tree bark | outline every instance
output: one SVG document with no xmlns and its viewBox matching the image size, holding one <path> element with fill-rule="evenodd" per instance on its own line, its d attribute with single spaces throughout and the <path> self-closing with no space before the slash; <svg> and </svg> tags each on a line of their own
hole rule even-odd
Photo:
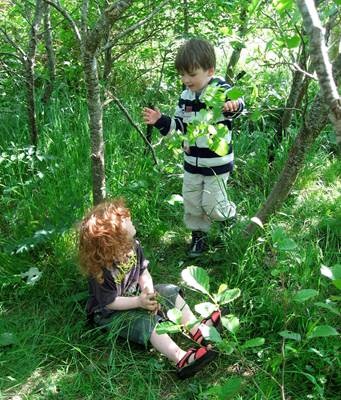
<svg viewBox="0 0 341 400">
<path fill-rule="evenodd" d="M 44 2 L 43 6 L 44 20 L 44 40 L 46 51 L 47 56 L 48 78 L 45 88 L 42 100 L 45 105 L 49 102 L 51 96 L 53 91 L 56 74 L 56 69 L 55 56 L 53 48 L 52 39 L 52 33 L 50 17 L 50 8 L 48 4 Z"/>
<path fill-rule="evenodd" d="M 35 61 L 38 38 L 38 32 L 39 26 L 41 22 L 43 11 L 42 0 L 36 0 L 35 7 L 34 15 L 31 27 L 25 63 L 26 87 L 27 108 L 28 122 L 30 134 L 31 143 L 35 148 L 38 143 L 38 132 L 36 112 L 35 99 Z"/>
<path fill-rule="evenodd" d="M 235 75 L 234 70 L 240 58 L 241 52 L 243 48 L 243 46 L 239 43 L 233 50 L 226 71 L 225 76 L 225 80 L 231 85 L 235 84 L 234 83 L 234 77 Z M 242 8 L 240 15 L 240 23 L 238 31 L 238 36 L 241 42 L 244 39 L 247 31 L 247 10 L 246 8 Z"/>
<path fill-rule="evenodd" d="M 336 83 L 334 80 L 332 70 L 332 66 L 330 62 L 324 36 L 324 29 L 322 25 L 313 0 L 296 0 L 297 4 L 302 16 L 305 29 L 309 38 L 310 46 L 310 54 L 313 66 L 317 74 L 323 99 L 329 107 L 330 111 L 330 118 L 335 128 L 337 147 L 341 148 L 341 100 Z"/>
</svg>

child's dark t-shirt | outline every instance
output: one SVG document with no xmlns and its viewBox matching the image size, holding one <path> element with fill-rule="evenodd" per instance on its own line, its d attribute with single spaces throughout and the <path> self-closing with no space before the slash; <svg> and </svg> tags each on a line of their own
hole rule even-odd
<svg viewBox="0 0 341 400">
<path fill-rule="evenodd" d="M 101 284 L 97 282 L 95 278 L 89 278 L 89 298 L 87 302 L 86 309 L 89 318 L 96 312 L 100 312 L 104 318 L 114 312 L 113 310 L 109 310 L 106 306 L 114 301 L 117 296 L 127 296 L 137 294 L 139 277 L 148 266 L 148 261 L 144 258 L 143 251 L 138 241 L 136 239 L 134 254 L 126 264 L 122 266 L 114 266 L 114 270 L 103 269 L 103 274 L 104 282 Z"/>
</svg>

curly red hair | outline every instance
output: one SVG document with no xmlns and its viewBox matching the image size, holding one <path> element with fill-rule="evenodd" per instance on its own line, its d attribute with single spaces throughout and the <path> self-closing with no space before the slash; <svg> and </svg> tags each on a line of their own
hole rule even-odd
<svg viewBox="0 0 341 400">
<path fill-rule="evenodd" d="M 114 264 L 119 264 L 127 261 L 134 246 L 134 241 L 126 232 L 122 227 L 122 220 L 125 218 L 130 218 L 130 211 L 126 207 L 123 199 L 117 199 L 104 202 L 94 207 L 82 220 L 79 227 L 79 258 L 81 270 L 85 275 L 94 277 L 99 283 L 103 283 L 103 268 L 110 267 Z"/>
</svg>

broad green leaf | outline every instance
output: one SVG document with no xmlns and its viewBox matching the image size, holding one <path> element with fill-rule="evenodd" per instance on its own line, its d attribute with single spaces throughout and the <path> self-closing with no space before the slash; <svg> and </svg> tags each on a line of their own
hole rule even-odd
<svg viewBox="0 0 341 400">
<path fill-rule="evenodd" d="M 212 148 L 213 151 L 220 156 L 224 156 L 227 155 L 229 149 L 229 145 L 226 141 L 225 139 L 221 139 L 217 144 L 218 145 L 213 145 Z"/>
<path fill-rule="evenodd" d="M 296 302 L 301 303 L 310 299 L 318 295 L 319 292 L 313 289 L 303 289 L 299 291 L 294 295 L 293 300 Z"/>
<path fill-rule="evenodd" d="M 234 288 L 236 289 L 228 289 L 223 292 L 219 293 L 214 295 L 215 300 L 221 305 L 227 304 L 233 301 L 239 297 L 241 293 L 240 289 L 238 288 Z"/>
<path fill-rule="evenodd" d="M 222 342 L 222 339 L 219 333 L 215 327 L 213 326 L 202 325 L 200 328 L 201 332 L 205 339 L 209 339 L 211 341 L 215 343 L 219 343 Z"/>
<path fill-rule="evenodd" d="M 235 348 L 234 344 L 232 344 L 226 340 L 225 339 L 221 341 L 223 342 L 217 343 L 218 350 L 227 355 L 233 354 L 232 353 L 234 352 Z"/>
<path fill-rule="evenodd" d="M 211 315 L 217 308 L 218 307 L 214 304 L 209 302 L 203 302 L 205 303 L 196 304 L 194 308 L 196 312 L 200 314 L 201 316 L 205 318 Z"/>
<path fill-rule="evenodd" d="M 171 321 L 176 324 L 181 324 L 182 318 L 182 313 L 179 309 L 175 308 L 174 308 L 167 311 L 167 316 L 169 319 Z"/>
<path fill-rule="evenodd" d="M 293 1 L 294 0 L 276 0 L 275 3 L 276 10 L 280 12 L 278 13 L 282 13 L 287 10 L 288 10 L 292 7 Z"/>
<path fill-rule="evenodd" d="M 227 90 L 227 95 L 230 100 L 237 100 L 241 97 L 243 93 L 242 92 L 239 88 L 235 87 L 232 88 Z"/>
<path fill-rule="evenodd" d="M 323 308 L 326 309 L 331 312 L 335 314 L 340 316 L 341 315 L 338 309 L 332 305 L 327 303 L 317 302 L 313 304 L 319 308 Z"/>
<path fill-rule="evenodd" d="M 195 266 L 189 266 L 181 272 L 181 276 L 185 283 L 189 286 L 205 294 L 209 294 L 209 288 L 210 290 L 209 281 L 209 277 L 206 271 L 202 268 Z"/>
<path fill-rule="evenodd" d="M 219 286 L 218 293 L 219 294 L 227 290 L 228 288 L 227 284 L 222 284 Z"/>
<path fill-rule="evenodd" d="M 296 249 L 297 245 L 292 239 L 288 238 L 285 238 L 283 239 L 277 243 L 277 248 L 282 251 L 291 251 L 295 249 Z"/>
<path fill-rule="evenodd" d="M 309 339 L 318 337 L 322 337 L 337 336 L 338 334 L 337 330 L 335 328 L 328 325 L 319 325 L 321 326 L 316 326 L 308 336 Z"/>
<path fill-rule="evenodd" d="M 254 110 L 250 116 L 250 119 L 254 122 L 258 121 L 261 118 L 262 114 L 260 110 L 255 110 L 255 112 Z"/>
<path fill-rule="evenodd" d="M 335 3 L 336 4 L 340 6 L 341 6 L 341 0 L 333 0 Z"/>
<path fill-rule="evenodd" d="M 301 335 L 298 333 L 297 333 L 290 331 L 287 330 L 279 332 L 279 335 L 286 339 L 291 339 L 297 341 L 301 341 Z"/>
<path fill-rule="evenodd" d="M 294 36 L 286 39 L 286 44 L 289 49 L 295 48 L 299 46 L 301 40 L 299 36 L 297 35 Z"/>
<path fill-rule="evenodd" d="M 336 279 L 332 281 L 333 285 L 338 289 L 341 290 L 341 279 Z"/>
<path fill-rule="evenodd" d="M 15 335 L 13 333 L 9 332 L 5 332 L 0 335 L 0 347 L 4 347 L 12 345 L 17 343 L 17 339 Z"/>
<path fill-rule="evenodd" d="M 239 319 L 235 316 L 233 315 L 229 315 L 221 318 L 222 325 L 229 331 L 233 333 L 235 333 L 238 329 L 240 325 Z"/>
<path fill-rule="evenodd" d="M 156 332 L 158 335 L 165 334 L 170 334 L 177 333 L 182 331 L 182 326 L 180 325 L 176 325 L 169 321 L 159 323 L 156 327 Z"/>
<path fill-rule="evenodd" d="M 258 337 L 258 338 L 251 339 L 245 342 L 241 347 L 243 349 L 255 347 L 263 345 L 265 343 L 265 339 L 263 338 Z"/>
<path fill-rule="evenodd" d="M 227 380 L 223 385 L 216 385 L 207 390 L 207 391 L 203 393 L 206 395 L 212 396 L 210 395 L 216 396 L 217 399 L 222 400 L 229 400 L 234 398 L 235 396 L 240 390 L 242 382 L 242 378 L 238 377 L 232 377 Z"/>
</svg>

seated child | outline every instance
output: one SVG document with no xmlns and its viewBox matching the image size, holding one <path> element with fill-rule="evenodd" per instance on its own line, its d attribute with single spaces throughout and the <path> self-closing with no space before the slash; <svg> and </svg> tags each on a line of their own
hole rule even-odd
<svg viewBox="0 0 341 400">
<path fill-rule="evenodd" d="M 130 212 L 126 207 L 122 198 L 96 205 L 82 220 L 79 230 L 79 255 L 81 269 L 88 278 L 90 295 L 86 307 L 88 316 L 97 326 L 108 327 L 110 323 L 119 320 L 129 321 L 128 325 L 121 328 L 118 334 L 133 342 L 145 345 L 150 342 L 153 347 L 167 357 L 170 361 L 175 363 L 178 376 L 183 379 L 193 375 L 213 360 L 217 354 L 210 345 L 204 346 L 205 342 L 200 330 L 200 324 L 212 325 L 217 326 L 220 322 L 220 312 L 216 311 L 208 318 L 193 326 L 190 331 L 191 339 L 202 346 L 195 348 L 191 348 L 186 351 L 181 348 L 166 334 L 158 335 L 155 330 L 156 326 L 162 319 L 157 295 L 162 298 L 168 309 L 176 307 L 182 311 L 182 323 L 194 322 L 196 318 L 180 294 L 180 288 L 174 285 L 166 284 L 154 286 L 152 278 L 148 270 L 148 261 L 144 258 L 142 249 L 139 242 L 135 238 L 135 228 L 130 218 Z"/>
</svg>

